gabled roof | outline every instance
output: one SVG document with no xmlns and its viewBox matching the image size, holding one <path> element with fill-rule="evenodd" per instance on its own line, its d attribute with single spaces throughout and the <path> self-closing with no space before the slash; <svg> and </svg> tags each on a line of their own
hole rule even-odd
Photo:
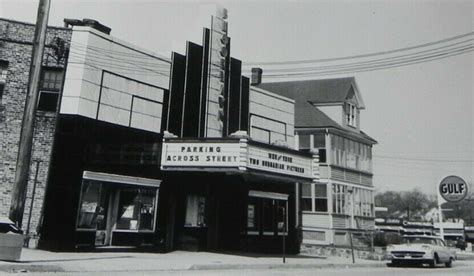
<svg viewBox="0 0 474 276">
<path fill-rule="evenodd" d="M 359 104 L 359 108 L 365 108 L 364 104 L 360 95 L 354 77 L 349 78 L 330 79 L 318 80 L 290 81 L 286 82 L 263 83 L 256 86 L 260 88 L 276 94 L 291 98 L 295 100 L 295 128 L 331 128 L 340 130 L 347 133 L 347 129 L 336 122 L 315 106 L 336 103 L 342 103 L 352 96 L 352 91 L 354 91 L 357 100 Z M 376 140 L 367 135 L 363 131 L 357 132 L 351 131 L 350 135 L 369 140 L 373 143 L 377 143 Z"/>
<path fill-rule="evenodd" d="M 335 103 L 343 103 L 350 95 L 353 88 L 360 109 L 364 109 L 365 107 L 354 77 L 350 77 L 346 78 L 327 79 L 315 80 L 290 81 L 286 82 L 262 83 L 257 86 L 261 88 L 281 95 L 296 99 L 300 97 L 305 99 L 307 101 L 317 105 Z"/>
<path fill-rule="evenodd" d="M 296 103 L 295 108 L 295 128 L 300 128 L 323 127 L 333 127 L 342 129 L 340 125 L 320 110 L 312 105 L 310 102 L 301 101 L 301 104 Z"/>
</svg>

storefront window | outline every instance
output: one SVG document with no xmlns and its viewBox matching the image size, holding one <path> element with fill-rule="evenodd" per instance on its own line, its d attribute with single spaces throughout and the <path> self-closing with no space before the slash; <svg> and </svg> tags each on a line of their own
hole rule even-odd
<svg viewBox="0 0 474 276">
<path fill-rule="evenodd" d="M 274 216 L 273 212 L 274 200 L 270 199 L 263 199 L 263 231 L 265 232 L 269 232 L 273 233 L 274 231 Z"/>
<path fill-rule="evenodd" d="M 146 189 L 122 189 L 120 192 L 120 197 L 118 210 L 119 212 L 116 227 L 116 229 L 123 230 L 141 230 L 145 231 L 154 229 L 154 219 L 156 195 L 156 191 L 152 189 Z"/>
<path fill-rule="evenodd" d="M 96 183 L 88 181 L 84 181 L 82 188 L 82 197 L 78 217 L 77 224 L 77 228 L 84 229 L 97 229 L 98 214 L 100 210 L 99 206 L 100 194 L 101 187 L 100 183 Z"/>
<path fill-rule="evenodd" d="M 286 233 L 287 232 L 286 217 L 286 203 L 283 201 L 277 201 L 277 226 L 278 232 L 282 232 Z"/>
<path fill-rule="evenodd" d="M 255 205 L 253 204 L 249 204 L 248 207 L 247 223 L 247 227 L 250 228 L 255 228 L 256 224 L 255 210 Z"/>
<path fill-rule="evenodd" d="M 206 226 L 206 222 L 205 209 L 206 211 L 205 202 L 205 197 L 201 196 L 193 195 L 188 195 L 187 198 L 187 204 L 185 222 L 185 226 L 196 227 L 204 227 Z"/>
<path fill-rule="evenodd" d="M 265 235 L 267 236 L 280 234 L 288 231 L 287 216 L 287 201 L 284 200 L 262 197 L 249 197 L 247 208 L 247 226 L 248 234 L 257 235 Z"/>
</svg>

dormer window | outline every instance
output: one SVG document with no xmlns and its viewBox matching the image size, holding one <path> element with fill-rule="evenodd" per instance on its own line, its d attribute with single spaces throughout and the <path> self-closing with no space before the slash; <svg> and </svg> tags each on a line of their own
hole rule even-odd
<svg viewBox="0 0 474 276">
<path fill-rule="evenodd" d="M 357 127 L 357 110 L 356 106 L 350 103 L 347 103 L 346 106 L 346 124 L 349 126 L 353 127 Z"/>
</svg>

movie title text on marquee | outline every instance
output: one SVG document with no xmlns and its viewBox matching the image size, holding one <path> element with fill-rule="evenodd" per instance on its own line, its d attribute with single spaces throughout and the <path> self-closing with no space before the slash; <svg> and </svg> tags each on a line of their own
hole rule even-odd
<svg viewBox="0 0 474 276">
<path fill-rule="evenodd" d="M 255 146 L 249 145 L 248 152 L 248 160 L 247 164 L 248 168 L 296 176 L 305 177 L 311 177 L 311 158 L 307 157 L 304 157 L 289 153 L 281 152 L 264 148 L 260 148 Z"/>
</svg>

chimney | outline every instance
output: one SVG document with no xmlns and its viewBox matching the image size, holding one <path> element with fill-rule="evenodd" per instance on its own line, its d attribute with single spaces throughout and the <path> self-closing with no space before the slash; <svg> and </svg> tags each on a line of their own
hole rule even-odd
<svg viewBox="0 0 474 276">
<path fill-rule="evenodd" d="M 110 36 L 111 28 L 104 25 L 99 22 L 100 21 L 85 18 L 82 20 L 85 26 L 88 26 L 93 28 Z"/>
<path fill-rule="evenodd" d="M 263 71 L 261 68 L 252 68 L 251 71 L 252 72 L 251 79 L 251 85 L 257 85 L 261 84 L 262 79 L 262 75 Z"/>
<path fill-rule="evenodd" d="M 110 35 L 111 30 L 112 29 L 102 24 L 96 20 L 84 18 L 83 20 L 75 19 L 69 19 L 65 18 L 64 21 L 64 27 L 75 26 L 86 26 L 91 27 L 99 31 L 108 35 Z"/>
</svg>

